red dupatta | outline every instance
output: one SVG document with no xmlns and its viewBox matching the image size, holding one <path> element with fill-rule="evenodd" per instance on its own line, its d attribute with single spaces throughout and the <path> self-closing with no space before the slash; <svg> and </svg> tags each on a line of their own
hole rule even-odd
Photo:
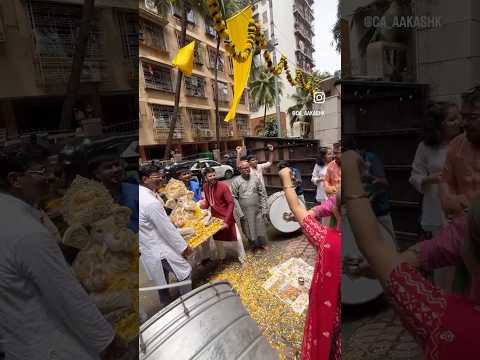
<svg viewBox="0 0 480 360">
<path fill-rule="evenodd" d="M 304 220 L 302 227 L 305 234 L 317 251 L 317 256 L 312 283 L 310 290 L 309 303 L 305 325 L 302 349 L 302 360 L 318 360 L 341 359 L 340 346 L 340 303 L 339 299 L 341 272 L 341 239 L 340 232 L 333 228 L 326 227 L 318 222 L 313 216 L 309 215 Z"/>
</svg>

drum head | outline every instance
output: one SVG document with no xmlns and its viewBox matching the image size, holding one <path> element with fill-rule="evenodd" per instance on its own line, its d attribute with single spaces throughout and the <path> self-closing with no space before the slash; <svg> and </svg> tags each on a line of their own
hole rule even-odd
<svg viewBox="0 0 480 360">
<path fill-rule="evenodd" d="M 341 294 L 342 304 L 349 305 L 358 305 L 366 303 L 375 299 L 383 294 L 383 289 L 379 282 L 380 281 L 364 278 L 352 278 L 343 273 L 341 281 Z M 346 214 L 342 210 L 342 251 L 343 257 L 357 258 L 362 257 L 361 253 L 356 245 L 354 237 Z"/>
<path fill-rule="evenodd" d="M 284 194 L 284 192 L 277 192 L 269 197 L 267 202 L 269 210 L 269 215 L 270 221 L 273 227 L 277 230 L 283 233 L 290 233 L 300 230 L 300 224 L 295 221 L 287 221 L 283 218 L 285 213 L 291 213 L 291 212 Z"/>
<path fill-rule="evenodd" d="M 377 280 L 373 280 L 365 278 L 356 278 L 352 279 L 346 275 L 342 275 L 341 284 L 341 294 L 342 304 L 347 305 L 359 305 L 364 304 L 373 300 L 377 298 L 383 294 L 383 290 L 380 284 Z"/>
</svg>

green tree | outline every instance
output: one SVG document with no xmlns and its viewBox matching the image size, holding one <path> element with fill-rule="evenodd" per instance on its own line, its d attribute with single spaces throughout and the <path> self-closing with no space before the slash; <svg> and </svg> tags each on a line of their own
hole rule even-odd
<svg viewBox="0 0 480 360">
<path fill-rule="evenodd" d="M 301 111 L 303 112 L 307 111 L 312 110 L 313 102 L 313 97 L 311 92 L 306 92 L 302 87 L 296 87 L 296 93 L 290 96 L 295 102 L 296 104 L 287 109 L 290 114 Z M 298 121 L 311 122 L 312 116 L 308 115 L 302 116 L 296 115 L 292 115 L 290 119 L 290 126 L 293 126 L 294 123 Z"/>
<path fill-rule="evenodd" d="M 180 47 L 185 46 L 187 25 L 187 16 L 190 11 L 194 11 L 205 17 L 209 9 L 205 0 L 157 0 L 156 3 L 159 11 L 170 11 L 172 6 L 177 7 L 181 12 L 181 22 L 180 43 Z M 170 125 L 164 156 L 165 160 L 170 158 L 170 151 L 173 139 L 174 132 L 178 118 L 181 87 L 183 77 L 183 73 L 177 69 L 174 110 Z"/>
<path fill-rule="evenodd" d="M 266 125 L 267 109 L 271 107 L 275 104 L 275 98 L 276 94 L 275 91 L 274 76 L 264 67 L 260 67 L 254 74 L 252 79 L 249 84 L 250 90 L 249 94 L 254 104 L 256 104 L 258 107 L 263 106 L 264 108 L 264 116 L 263 121 Z M 281 96 L 282 92 L 283 83 L 278 82 L 278 96 Z"/>
<path fill-rule="evenodd" d="M 60 129 L 72 129 L 73 112 L 73 108 L 78 94 L 85 57 L 94 15 L 95 0 L 84 0 L 82 17 L 76 41 L 74 54 L 73 54 L 71 71 L 67 85 L 66 94 L 62 107 Z"/>
<path fill-rule="evenodd" d="M 288 111 L 291 115 L 293 112 L 302 111 L 302 112 L 312 110 L 313 106 L 313 96 L 311 92 L 306 92 L 302 87 L 297 87 L 295 94 L 291 95 L 291 98 L 295 101 L 295 105 L 291 106 Z M 300 121 L 311 123 L 312 116 L 308 115 L 301 117 L 297 115 L 293 115 L 290 119 L 290 124 L 292 127 L 295 122 Z M 313 73 L 311 78 L 314 80 L 323 80 L 332 76 L 329 72 L 322 72 L 317 70 Z"/>
</svg>

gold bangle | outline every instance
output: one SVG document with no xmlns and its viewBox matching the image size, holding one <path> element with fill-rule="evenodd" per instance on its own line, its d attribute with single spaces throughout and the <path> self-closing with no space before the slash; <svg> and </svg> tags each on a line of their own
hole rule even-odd
<svg viewBox="0 0 480 360">
<path fill-rule="evenodd" d="M 295 185 L 292 185 L 288 186 L 284 186 L 283 188 L 284 190 L 289 189 L 294 189 L 297 187 Z"/>
<path fill-rule="evenodd" d="M 345 196 L 345 201 L 349 201 L 361 199 L 369 199 L 369 194 L 366 192 L 365 192 L 361 194 Z"/>
</svg>

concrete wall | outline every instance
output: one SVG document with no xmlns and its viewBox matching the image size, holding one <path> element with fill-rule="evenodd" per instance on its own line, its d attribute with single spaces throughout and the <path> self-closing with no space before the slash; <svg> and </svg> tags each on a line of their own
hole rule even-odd
<svg viewBox="0 0 480 360">
<path fill-rule="evenodd" d="M 335 95 L 327 98 L 324 104 L 314 104 L 314 110 L 321 111 L 322 115 L 313 117 L 313 138 L 320 141 L 320 146 L 332 146 L 341 139 L 341 99 L 339 95 Z"/>
<path fill-rule="evenodd" d="M 416 14 L 431 14 L 435 16 L 441 16 L 442 26 L 438 29 L 421 29 L 416 32 L 416 36 L 418 44 L 417 51 L 417 78 L 418 82 L 430 84 L 430 94 L 433 99 L 458 101 L 461 93 L 480 83 L 480 5 L 478 0 L 458 0 L 453 2 L 451 1 L 417 2 Z"/>
</svg>

